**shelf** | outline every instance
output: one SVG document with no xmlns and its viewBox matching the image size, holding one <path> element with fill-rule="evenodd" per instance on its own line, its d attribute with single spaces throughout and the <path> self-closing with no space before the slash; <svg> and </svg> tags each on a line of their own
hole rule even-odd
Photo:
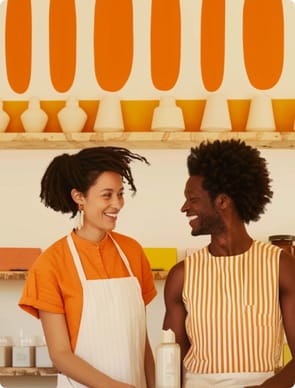
<svg viewBox="0 0 295 388">
<path fill-rule="evenodd" d="M 33 367 L 29 368 L 21 367 L 0 367 L 0 376 L 2 377 L 25 376 L 41 376 L 43 377 L 56 376 L 58 372 L 55 367 L 49 368 L 39 368 Z"/>
<path fill-rule="evenodd" d="M 72 133 L 50 132 L 36 133 L 14 132 L 0 133 L 0 149 L 79 149 L 87 147 L 108 145 L 126 147 L 132 149 L 188 149 L 194 145 L 198 145 L 201 141 L 208 140 L 240 139 L 245 141 L 249 144 L 261 148 L 295 148 L 295 132 L 280 132 L 276 131 L 268 132 L 237 132 L 233 131 L 229 132 L 163 132 L 154 132 L 150 131 L 144 132 L 126 132 L 90 132 Z"/>
<path fill-rule="evenodd" d="M 28 272 L 26 271 L 0 271 L 0 280 L 24 280 L 27 278 Z"/>
<path fill-rule="evenodd" d="M 28 272 L 26 271 L 0 271 L 0 280 L 24 280 L 27 278 Z M 168 271 L 161 271 L 155 270 L 157 271 L 153 271 L 153 274 L 154 280 L 165 280 L 167 276 Z"/>
</svg>

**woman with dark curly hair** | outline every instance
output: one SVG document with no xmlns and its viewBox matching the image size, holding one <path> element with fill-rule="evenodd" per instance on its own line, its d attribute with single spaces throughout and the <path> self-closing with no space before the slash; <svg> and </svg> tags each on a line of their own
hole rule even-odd
<svg viewBox="0 0 295 388">
<path fill-rule="evenodd" d="M 146 330 L 145 306 L 155 297 L 156 292 L 150 266 L 142 248 L 138 242 L 131 238 L 113 231 L 120 211 L 124 204 L 124 183 L 128 184 L 134 194 L 136 189 L 129 164 L 136 160 L 148 163 L 145 158 L 124 148 L 112 147 L 96 147 L 84 149 L 72 155 L 65 153 L 54 158 L 47 168 L 41 182 L 41 200 L 46 206 L 63 213 L 70 213 L 73 217 L 78 213 L 80 225 L 67 236 L 60 239 L 44 251 L 36 261 L 30 270 L 19 305 L 26 311 L 41 320 L 51 358 L 55 367 L 59 370 L 57 388 L 77 387 L 108 388 L 155 388 L 154 361 Z"/>
<path fill-rule="evenodd" d="M 277 246 L 252 239 L 248 233 L 245 224 L 259 219 L 272 197 L 269 175 L 265 159 L 261 157 L 258 150 L 238 140 L 202 142 L 199 147 L 192 148 L 187 160 L 189 176 L 185 188 L 185 202 L 180 210 L 186 214 L 194 236 L 211 235 L 211 240 L 208 246 L 197 250 L 173 267 L 169 272 L 164 291 L 166 309 L 163 328 L 173 330 L 181 347 L 181 356 L 183 371 L 183 388 L 207 388 L 216 386 L 226 388 L 259 387 L 290 388 L 295 382 L 295 258 Z M 281 366 L 284 331 L 294 359 L 277 373 Z"/>
</svg>

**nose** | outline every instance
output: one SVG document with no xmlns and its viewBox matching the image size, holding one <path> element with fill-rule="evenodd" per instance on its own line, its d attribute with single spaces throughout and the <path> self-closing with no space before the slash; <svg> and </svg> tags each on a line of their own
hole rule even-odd
<svg viewBox="0 0 295 388">
<path fill-rule="evenodd" d="M 185 201 L 180 210 L 182 211 L 180 212 L 186 212 L 187 208 L 187 201 Z"/>
<path fill-rule="evenodd" d="M 124 198 L 120 196 L 114 195 L 112 199 L 112 206 L 117 209 L 121 209 L 124 205 Z"/>
</svg>

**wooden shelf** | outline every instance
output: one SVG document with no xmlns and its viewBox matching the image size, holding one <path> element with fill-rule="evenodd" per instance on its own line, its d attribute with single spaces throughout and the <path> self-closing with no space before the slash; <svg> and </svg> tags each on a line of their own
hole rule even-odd
<svg viewBox="0 0 295 388">
<path fill-rule="evenodd" d="M 152 270 L 153 274 L 154 280 L 165 280 L 167 278 L 168 272 L 169 271 L 164 271 Z"/>
<path fill-rule="evenodd" d="M 29 368 L 21 367 L 4 367 L 0 368 L 0 376 L 3 377 L 24 376 L 40 376 L 45 377 L 52 376 L 56 376 L 58 372 L 55 367 L 49 368 L 41 368 L 33 367 Z"/>
<path fill-rule="evenodd" d="M 27 278 L 28 272 L 26 271 L 0 271 L 0 280 L 24 280 Z M 157 271 L 153 271 L 153 276 L 155 280 L 165 280 L 167 276 L 168 272 L 166 271 L 161 271 L 155 270 Z"/>
<path fill-rule="evenodd" d="M 295 148 L 295 132 L 280 132 L 276 131 L 268 132 L 237 132 L 233 131 L 229 132 L 154 132 L 150 131 L 144 132 L 124 132 L 106 132 L 96 133 L 92 132 L 72 133 L 57 133 L 50 132 L 36 133 L 14 132 L 0 133 L 0 149 L 80 149 L 86 147 L 105 145 L 121 146 L 133 149 L 188 149 L 192 146 L 197 145 L 202 141 L 207 140 L 214 140 L 218 139 L 222 140 L 231 138 L 244 140 L 249 144 L 261 148 Z"/>
<path fill-rule="evenodd" d="M 0 280 L 24 280 L 27 278 L 28 272 L 26 271 L 0 271 Z"/>
</svg>

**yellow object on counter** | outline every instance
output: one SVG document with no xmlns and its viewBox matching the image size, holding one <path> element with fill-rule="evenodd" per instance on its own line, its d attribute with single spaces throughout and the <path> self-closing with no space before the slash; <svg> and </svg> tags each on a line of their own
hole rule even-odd
<svg viewBox="0 0 295 388">
<path fill-rule="evenodd" d="M 152 270 L 157 270 L 168 271 L 172 268 L 171 267 L 175 265 L 177 261 L 177 249 L 175 248 L 144 248 L 144 251 L 150 263 Z"/>
</svg>

